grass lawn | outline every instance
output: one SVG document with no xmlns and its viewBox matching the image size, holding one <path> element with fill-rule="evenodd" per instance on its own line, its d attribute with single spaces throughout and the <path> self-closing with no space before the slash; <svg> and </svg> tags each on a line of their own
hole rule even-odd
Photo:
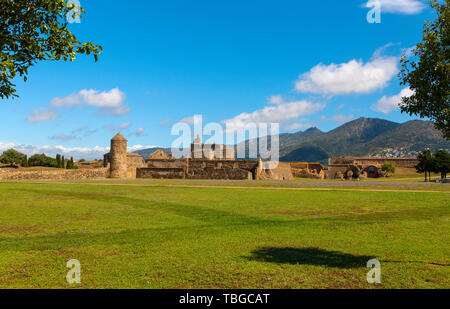
<svg viewBox="0 0 450 309">
<path fill-rule="evenodd" d="M 351 184 L 315 182 L 235 182 L 137 181 L 96 181 L 71 183 L 0 182 L 0 288 L 68 288 L 65 278 L 67 272 L 66 261 L 77 258 L 81 263 L 81 288 L 450 288 L 450 186 L 421 184 L 390 184 L 383 183 Z M 373 258 L 379 259 L 382 269 L 382 285 L 368 285 L 366 262 Z M 400 192 L 382 190 L 400 188 Z"/>
</svg>

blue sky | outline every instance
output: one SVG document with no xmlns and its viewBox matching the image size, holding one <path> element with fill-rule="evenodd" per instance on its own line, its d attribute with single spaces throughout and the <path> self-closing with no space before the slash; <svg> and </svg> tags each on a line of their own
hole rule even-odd
<svg viewBox="0 0 450 309">
<path fill-rule="evenodd" d="M 153 145 L 170 146 L 175 137 L 170 134 L 171 124 L 199 113 L 206 122 L 222 122 L 226 120 L 238 126 L 248 121 L 280 122 L 281 132 L 294 132 L 315 126 L 326 132 L 349 120 L 360 117 L 376 117 L 401 122 L 416 118 L 401 114 L 394 106 L 402 95 L 408 95 L 409 90 L 400 84 L 396 75 L 399 68 L 398 58 L 402 52 L 420 42 L 423 22 L 432 18 L 432 11 L 420 0 L 382 0 L 381 24 L 369 24 L 365 18 L 370 9 L 364 6 L 365 0 L 333 1 L 266 1 L 262 0 L 194 1 L 120 1 L 80 0 L 86 12 L 79 24 L 71 24 L 71 29 L 81 41 L 92 41 L 103 46 L 104 52 L 96 64 L 92 57 L 79 56 L 75 62 L 54 62 L 40 63 L 31 68 L 27 83 L 17 80 L 19 99 L 3 100 L 0 109 L 3 116 L 0 125 L 0 149 L 20 145 L 25 152 L 53 152 L 55 147 L 78 156 L 97 156 L 109 145 L 109 140 L 119 129 L 129 139 L 129 145 Z"/>
</svg>

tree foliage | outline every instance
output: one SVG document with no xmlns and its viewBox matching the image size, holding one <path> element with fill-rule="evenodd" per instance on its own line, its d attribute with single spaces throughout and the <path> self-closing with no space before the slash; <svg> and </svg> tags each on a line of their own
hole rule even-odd
<svg viewBox="0 0 450 309">
<path fill-rule="evenodd" d="M 450 140 L 450 108 L 449 97 L 450 93 L 449 86 L 450 65 L 449 61 L 450 57 L 450 35 L 449 23 L 450 21 L 448 1 L 446 0 L 441 4 L 436 0 L 431 0 L 430 5 L 436 10 L 437 18 L 433 21 L 426 22 L 423 31 L 423 42 L 418 43 L 413 50 L 411 55 L 404 54 L 401 59 L 401 64 L 402 68 L 399 76 L 403 85 L 409 85 L 410 89 L 415 92 L 413 96 L 403 98 L 400 107 L 402 112 L 412 115 L 419 115 L 423 118 L 430 118 L 435 124 L 436 128 L 440 130 L 446 139 Z"/>
<path fill-rule="evenodd" d="M 450 155 L 447 151 L 443 150 L 439 150 L 433 155 L 430 150 L 425 150 L 420 153 L 418 157 L 419 163 L 416 167 L 417 173 L 425 173 L 425 181 L 427 181 L 427 173 L 430 180 L 431 180 L 431 174 L 432 172 L 441 174 L 442 179 L 445 179 L 450 172 Z"/>
<path fill-rule="evenodd" d="M 435 170 L 434 171 L 441 174 L 442 179 L 445 179 L 450 172 L 450 154 L 444 150 L 440 150 L 435 153 L 434 158 L 434 166 Z"/>
<path fill-rule="evenodd" d="M 395 174 L 396 169 L 394 165 L 395 164 L 389 163 L 387 163 L 382 166 L 382 171 L 390 174 Z"/>
<path fill-rule="evenodd" d="M 74 162 L 73 157 L 71 157 L 70 160 L 68 160 L 67 164 L 66 169 L 77 169 L 77 167 Z"/>
<path fill-rule="evenodd" d="M 29 166 L 28 161 L 28 157 L 29 156 L 25 155 L 22 165 L 24 167 L 28 167 Z"/>
<path fill-rule="evenodd" d="M 74 61 L 77 54 L 94 55 L 96 61 L 103 48 L 90 42 L 82 43 L 68 29 L 68 18 L 80 17 L 85 12 L 82 8 L 75 5 L 73 1 L 67 0 L 0 0 L 0 98 L 17 97 L 15 86 L 12 81 L 17 75 L 27 81 L 28 69 L 39 61 L 57 60 Z"/>
<path fill-rule="evenodd" d="M 19 164 L 23 166 L 27 166 L 23 164 L 28 160 L 26 160 L 27 156 L 26 155 L 19 152 L 14 149 L 11 149 L 4 151 L 2 155 L 0 157 L 0 163 L 7 164 Z"/>
<path fill-rule="evenodd" d="M 427 178 L 429 175 L 431 179 L 430 173 L 434 170 L 434 165 L 433 158 L 432 154 L 430 150 L 425 150 L 420 153 L 419 154 L 417 158 L 419 162 L 417 166 L 415 167 L 418 173 L 425 173 L 425 182 L 427 182 L 428 178 Z"/>
<path fill-rule="evenodd" d="M 56 155 L 57 167 L 60 168 L 61 166 L 61 155 L 59 154 Z"/>
<path fill-rule="evenodd" d="M 28 163 L 29 166 L 36 166 L 49 167 L 53 167 L 57 168 L 58 167 L 56 159 L 49 157 L 44 154 L 35 154 L 29 158 Z"/>
</svg>

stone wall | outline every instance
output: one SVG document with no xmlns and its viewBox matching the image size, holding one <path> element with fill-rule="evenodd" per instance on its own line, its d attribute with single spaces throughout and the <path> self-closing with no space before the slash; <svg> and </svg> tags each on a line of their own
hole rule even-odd
<svg viewBox="0 0 450 309">
<path fill-rule="evenodd" d="M 256 176 L 257 161 L 242 161 L 220 160 L 194 159 L 150 159 L 146 161 L 146 168 L 137 169 L 137 178 L 171 178 L 178 179 L 182 178 L 180 172 L 184 171 L 184 178 L 189 179 L 226 179 L 231 180 L 252 179 Z"/>
<path fill-rule="evenodd" d="M 326 177 L 325 171 L 323 166 L 319 163 L 297 162 L 290 162 L 292 172 L 294 177 L 300 178 L 321 179 L 325 179 Z"/>
<path fill-rule="evenodd" d="M 126 162 L 125 160 L 126 168 L 126 174 L 120 177 L 121 178 L 129 178 L 133 179 L 136 178 L 136 169 L 139 168 L 144 167 L 146 166 L 143 160 L 142 156 L 139 155 L 135 153 L 127 153 L 126 156 Z M 111 169 L 111 153 L 108 153 L 104 155 L 104 159 L 103 164 L 105 168 Z"/>
<path fill-rule="evenodd" d="M 110 169 L 110 178 L 127 178 L 129 172 L 127 168 L 127 140 L 119 133 L 111 139 L 111 144 L 109 157 Z"/>
<path fill-rule="evenodd" d="M 257 165 L 257 161 L 249 160 L 241 160 L 237 161 L 225 160 L 198 160 L 192 159 L 194 160 L 189 160 L 188 166 L 188 170 L 192 170 L 208 168 L 221 168 L 236 169 L 240 169 L 252 172 L 256 171 Z"/>
<path fill-rule="evenodd" d="M 377 170 L 377 173 L 381 173 L 381 169 L 383 165 L 387 163 L 391 163 L 395 166 L 396 170 L 395 175 L 403 175 L 414 174 L 416 171 L 415 166 L 419 163 L 417 158 L 398 158 L 376 157 L 335 157 L 329 159 L 328 174 L 328 178 L 331 179 L 342 178 L 342 173 L 345 177 L 345 173 L 350 169 L 348 168 L 357 167 L 362 170 L 367 171 L 369 167 L 371 167 Z"/>
<path fill-rule="evenodd" d="M 153 159 L 151 160 L 147 160 L 146 163 L 146 167 L 151 168 L 186 168 L 187 166 L 187 160 L 185 159 Z"/>
<path fill-rule="evenodd" d="M 349 166 L 350 165 L 344 164 L 337 164 L 333 165 L 329 165 L 328 170 L 328 179 L 333 179 L 340 178 L 336 175 L 342 175 L 348 170 Z"/>
<path fill-rule="evenodd" d="M 291 168 L 298 169 L 305 169 L 314 170 L 317 172 L 324 170 L 324 167 L 319 163 L 300 162 L 290 162 Z"/>
<path fill-rule="evenodd" d="M 137 178 L 137 168 L 140 168 L 145 167 L 142 156 L 139 155 L 134 153 L 128 153 L 127 156 L 127 178 L 131 178 L 132 179 Z"/>
<path fill-rule="evenodd" d="M 284 180 L 290 180 L 294 179 L 290 163 L 283 162 L 279 162 L 278 167 L 271 169 L 258 169 L 258 161 L 254 160 L 218 160 L 196 159 L 155 159 L 146 161 L 147 168 L 142 169 L 137 173 L 137 177 L 150 178 L 170 178 L 173 174 L 173 178 L 180 179 L 179 173 L 181 169 L 185 171 L 185 179 L 213 179 L 236 180 L 261 179 Z M 172 168 L 174 173 L 169 173 Z"/>
<path fill-rule="evenodd" d="M 253 176 L 252 172 L 244 170 L 237 168 L 238 169 L 228 168 L 216 168 L 206 167 L 208 168 L 191 170 L 187 173 L 186 178 L 191 179 L 205 179 L 222 180 L 220 179 L 229 180 L 252 180 Z"/>
<path fill-rule="evenodd" d="M 290 163 L 286 162 L 279 162 L 278 166 L 276 168 L 272 169 L 263 169 L 258 177 L 262 180 L 266 179 L 277 180 L 293 180 L 294 178 L 292 172 Z"/>
<path fill-rule="evenodd" d="M 103 179 L 109 176 L 109 168 L 99 168 L 97 169 L 86 169 L 68 170 L 64 169 L 46 170 L 7 169 L 0 169 L 0 179 L 3 180 L 72 180 L 95 179 Z"/>
<path fill-rule="evenodd" d="M 376 157 L 334 157 L 329 159 L 329 165 L 350 164 L 364 165 L 368 165 L 381 166 L 386 163 L 393 163 L 396 167 L 409 168 L 413 168 L 419 163 L 417 159 L 413 157 L 405 158 L 398 158 Z"/>
<path fill-rule="evenodd" d="M 163 179 L 185 179 L 185 170 L 182 168 L 138 168 L 136 173 L 138 178 Z"/>
</svg>

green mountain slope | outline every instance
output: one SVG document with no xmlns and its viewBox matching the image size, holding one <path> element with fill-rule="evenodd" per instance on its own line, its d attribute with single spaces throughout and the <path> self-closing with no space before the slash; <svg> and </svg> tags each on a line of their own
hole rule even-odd
<svg viewBox="0 0 450 309">
<path fill-rule="evenodd" d="M 401 124 L 380 119 L 368 118 L 361 118 L 345 124 L 329 132 L 310 140 L 306 143 L 302 142 L 293 146 L 280 144 L 281 161 L 317 161 L 326 164 L 325 153 L 329 156 L 356 156 L 381 155 L 404 156 L 414 156 L 417 152 L 427 148 L 434 150 L 441 149 L 450 149 L 450 142 L 443 139 L 441 133 L 435 129 L 432 122 L 416 120 Z"/>
</svg>

